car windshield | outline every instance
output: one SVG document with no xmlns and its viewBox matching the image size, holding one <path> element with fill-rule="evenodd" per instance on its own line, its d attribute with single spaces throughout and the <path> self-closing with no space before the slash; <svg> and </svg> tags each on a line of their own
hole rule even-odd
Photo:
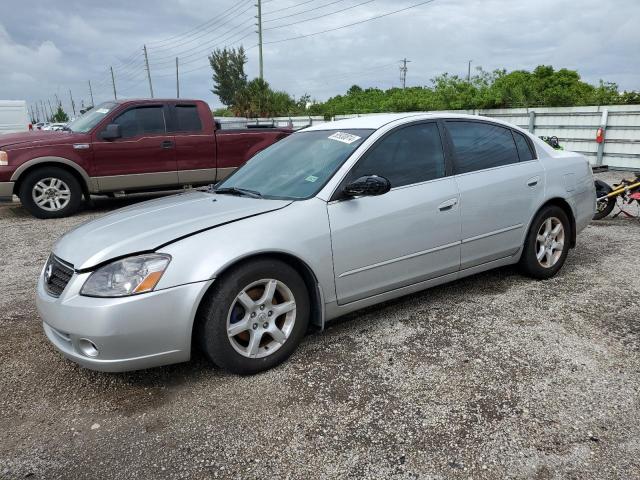
<svg viewBox="0 0 640 480">
<path fill-rule="evenodd" d="M 268 198 L 291 199 L 303 199 L 312 197 L 319 191 L 343 163 L 374 130 L 348 129 L 342 130 L 301 131 L 283 139 L 257 154 L 231 176 L 216 186 L 215 190 L 221 193 L 225 191 Z"/>
<path fill-rule="evenodd" d="M 97 125 L 117 104 L 114 102 L 106 102 L 97 106 L 86 112 L 75 120 L 66 125 L 68 129 L 74 132 L 87 133 Z"/>
</svg>

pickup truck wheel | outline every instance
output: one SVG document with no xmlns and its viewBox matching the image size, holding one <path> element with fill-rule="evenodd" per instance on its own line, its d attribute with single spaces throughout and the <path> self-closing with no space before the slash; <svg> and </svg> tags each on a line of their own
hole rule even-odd
<svg viewBox="0 0 640 480">
<path fill-rule="evenodd" d="M 291 266 L 274 259 L 261 259 L 235 268 L 216 281 L 217 284 L 204 300 L 198 315 L 196 331 L 201 348 L 210 361 L 222 368 L 236 374 L 254 374 L 271 368 L 283 362 L 294 352 L 307 330 L 310 314 L 310 301 L 303 279 Z"/>
<path fill-rule="evenodd" d="M 74 176 L 65 170 L 54 167 L 46 167 L 30 172 L 22 182 L 19 191 L 19 197 L 23 205 L 33 216 L 43 219 L 60 218 L 72 215 L 80 207 L 82 199 L 82 190 L 80 184 Z"/>
<path fill-rule="evenodd" d="M 547 279 L 553 277 L 562 267 L 566 259 L 569 250 L 570 224 L 566 213 L 558 206 L 551 205 L 542 209 L 535 218 L 528 233 L 519 265 L 524 274 L 537 279 Z"/>
</svg>

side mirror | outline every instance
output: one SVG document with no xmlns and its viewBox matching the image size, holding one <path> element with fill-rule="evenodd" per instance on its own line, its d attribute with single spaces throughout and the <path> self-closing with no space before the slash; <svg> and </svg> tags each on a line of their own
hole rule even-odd
<svg viewBox="0 0 640 480">
<path fill-rule="evenodd" d="M 343 192 L 346 196 L 352 197 L 361 196 L 378 196 L 387 193 L 391 188 L 390 181 L 384 177 L 373 175 L 365 175 L 351 182 L 344 187 Z"/>
<path fill-rule="evenodd" d="M 117 139 L 122 137 L 121 126 L 117 124 L 108 124 L 101 134 L 101 138 L 105 140 L 112 140 Z"/>
</svg>

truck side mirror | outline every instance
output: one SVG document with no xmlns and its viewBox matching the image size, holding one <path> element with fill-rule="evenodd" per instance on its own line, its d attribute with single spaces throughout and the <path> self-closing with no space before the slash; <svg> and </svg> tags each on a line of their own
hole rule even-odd
<svg viewBox="0 0 640 480">
<path fill-rule="evenodd" d="M 101 138 L 105 140 L 112 140 L 117 139 L 122 137 L 121 126 L 117 124 L 108 124 L 105 129 L 101 133 Z"/>
</svg>

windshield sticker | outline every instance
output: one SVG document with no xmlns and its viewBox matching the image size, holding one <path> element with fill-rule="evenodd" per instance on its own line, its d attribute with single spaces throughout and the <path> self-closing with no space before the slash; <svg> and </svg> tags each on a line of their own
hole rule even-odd
<svg viewBox="0 0 640 480">
<path fill-rule="evenodd" d="M 104 108 L 100 108 L 96 110 L 96 112 L 101 114 L 105 114 L 109 112 L 109 109 Z"/>
<path fill-rule="evenodd" d="M 305 181 L 313 183 L 317 181 L 319 177 L 311 175 L 309 175 L 309 176 L 305 178 Z"/>
<path fill-rule="evenodd" d="M 347 133 L 343 132 L 337 132 L 327 137 L 330 139 L 342 142 L 347 144 L 351 144 L 355 142 L 360 139 L 361 139 L 361 137 Z"/>
</svg>

